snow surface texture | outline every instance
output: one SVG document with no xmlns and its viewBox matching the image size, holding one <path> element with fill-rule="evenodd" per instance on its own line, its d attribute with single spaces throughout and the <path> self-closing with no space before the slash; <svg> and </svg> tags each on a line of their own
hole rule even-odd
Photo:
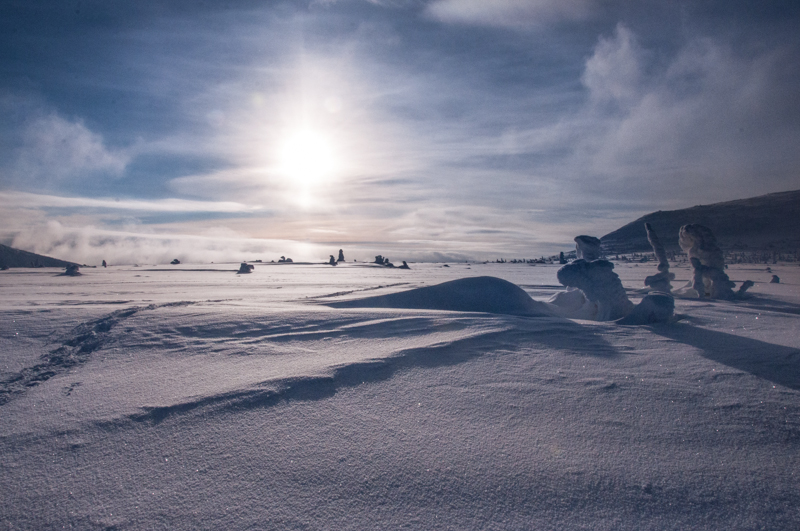
<svg viewBox="0 0 800 531">
<path fill-rule="evenodd" d="M 731 299 L 735 296 L 733 290 L 735 286 L 724 271 L 724 256 L 711 230 L 700 224 L 689 224 L 681 227 L 679 234 L 679 244 L 683 251 L 686 252 L 694 268 L 694 272 L 691 287 L 699 298 L 708 297 L 715 299 Z"/>
<path fill-rule="evenodd" d="M 554 283 L 558 266 L 495 264 L 415 264 L 412 272 L 375 266 L 256 264 L 253 275 L 234 275 L 236 264 L 150 268 L 118 267 L 84 270 L 83 277 L 59 277 L 60 269 L 0 271 L 0 457 L 1 527 L 12 529 L 690 529 L 797 529 L 800 525 L 800 267 L 776 264 L 771 273 L 734 264 L 727 270 L 733 280 L 754 279 L 750 300 L 676 300 L 682 321 L 638 326 L 493 312 L 397 308 L 331 308 L 327 304 L 408 292 L 472 276 L 501 277 L 541 302 L 565 290 Z M 643 264 L 618 264 L 615 271 L 632 300 L 654 267 Z M 672 266 L 678 281 L 691 280 L 691 268 Z M 515 291 L 499 282 L 476 280 L 476 284 Z M 452 283 L 447 298 L 467 284 Z M 772 273 L 781 276 L 781 284 L 769 284 Z"/>
</svg>

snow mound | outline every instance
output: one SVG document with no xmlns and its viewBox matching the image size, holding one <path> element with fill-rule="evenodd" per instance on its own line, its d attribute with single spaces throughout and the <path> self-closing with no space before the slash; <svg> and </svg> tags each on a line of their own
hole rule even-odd
<svg viewBox="0 0 800 531">
<path fill-rule="evenodd" d="M 553 314 L 544 303 L 535 301 L 519 286 L 496 277 L 483 276 L 459 279 L 432 286 L 419 288 L 397 293 L 360 299 L 327 303 L 327 305 L 337 308 L 381 308 L 437 310 L 535 316 L 552 316 Z"/>
</svg>

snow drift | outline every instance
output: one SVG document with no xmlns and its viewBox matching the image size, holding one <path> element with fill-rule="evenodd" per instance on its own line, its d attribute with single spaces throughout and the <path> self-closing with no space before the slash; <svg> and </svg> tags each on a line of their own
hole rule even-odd
<svg viewBox="0 0 800 531">
<path fill-rule="evenodd" d="M 328 303 L 329 306 L 340 308 L 385 308 L 438 310 L 534 316 L 553 316 L 552 311 L 543 303 L 534 300 L 520 287 L 510 282 L 496 277 L 483 276 L 459 279 L 433 286 L 417 288 L 403 292 L 360 299 Z"/>
</svg>

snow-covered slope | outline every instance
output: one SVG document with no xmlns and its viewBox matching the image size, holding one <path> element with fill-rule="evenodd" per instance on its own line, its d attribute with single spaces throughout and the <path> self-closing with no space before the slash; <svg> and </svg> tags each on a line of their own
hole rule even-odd
<svg viewBox="0 0 800 531">
<path fill-rule="evenodd" d="M 0 245 L 0 267 L 15 268 L 52 267 L 65 268 L 71 265 L 78 265 L 71 262 L 57 259 L 17 249 L 1 244 Z"/>
<path fill-rule="evenodd" d="M 513 285 L 476 277 L 497 277 L 521 287 L 536 308 L 557 291 L 556 266 L 417 264 L 412 271 L 354 265 L 281 267 L 258 263 L 253 275 L 235 275 L 235 266 L 97 269 L 76 278 L 57 276 L 58 269 L 0 271 L 0 521 L 4 528 L 163 529 L 792 529 L 800 524 L 800 284 L 800 270 L 795 263 L 764 268 L 730 266 L 732 280 L 754 279 L 753 298 L 738 302 L 677 300 L 680 322 L 640 327 L 570 320 L 529 312 L 504 311 L 503 300 L 480 313 L 462 287 L 519 294 Z M 619 264 L 616 269 L 634 301 L 644 277 L 656 269 L 643 264 Z M 676 286 L 689 279 L 690 270 L 676 266 Z M 781 276 L 781 284 L 767 284 L 773 273 Z"/>
<path fill-rule="evenodd" d="M 800 217 L 800 190 L 772 194 L 746 199 L 706 205 L 671 211 L 660 211 L 648 214 L 602 237 L 603 249 L 609 254 L 652 251 L 643 224 L 650 223 L 668 250 L 678 251 L 678 230 L 684 224 L 697 223 L 711 228 L 724 250 L 765 250 L 794 253 L 800 249 L 800 225 L 796 222 Z"/>
</svg>

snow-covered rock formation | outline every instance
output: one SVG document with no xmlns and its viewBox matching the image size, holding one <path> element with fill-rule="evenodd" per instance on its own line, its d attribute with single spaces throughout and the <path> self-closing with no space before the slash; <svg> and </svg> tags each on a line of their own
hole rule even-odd
<svg viewBox="0 0 800 531">
<path fill-rule="evenodd" d="M 708 297 L 716 299 L 734 299 L 733 287 L 735 286 L 724 271 L 724 256 L 711 230 L 703 225 L 695 224 L 689 224 L 681 227 L 679 234 L 679 245 L 687 254 L 694 269 L 691 287 L 700 298 Z"/>
<path fill-rule="evenodd" d="M 670 281 L 675 279 L 675 275 L 669 271 L 669 264 L 664 247 L 652 227 L 649 223 L 645 223 L 645 227 L 648 239 L 653 249 L 655 255 L 658 261 L 658 274 L 650 276 L 645 278 L 645 285 L 650 287 L 657 292 L 670 293 L 672 289 Z"/>
<path fill-rule="evenodd" d="M 594 314 L 590 319 L 602 321 L 616 320 L 629 314 L 633 308 L 633 303 L 628 299 L 618 275 L 613 272 L 614 265 L 606 260 L 598 260 L 588 261 L 584 259 L 578 259 L 558 270 L 557 277 L 562 285 L 579 289 L 588 302 L 596 308 Z M 584 315 L 593 313 L 584 303 L 581 307 L 581 313 Z M 577 297 L 574 293 L 568 296 L 572 300 L 573 304 L 577 303 Z M 558 306 L 562 305 L 556 300 L 552 300 Z"/>
<path fill-rule="evenodd" d="M 675 277 L 668 271 L 669 267 L 663 247 L 651 227 L 645 227 L 652 236 L 651 243 L 659 260 L 659 274 L 649 278 L 654 291 L 646 296 L 638 305 L 634 305 L 628 298 L 619 276 L 613 270 L 615 265 L 608 260 L 600 259 L 600 240 L 589 236 L 579 236 L 575 238 L 578 259 L 560 268 L 557 273 L 557 278 L 562 285 L 567 286 L 568 290 L 552 297 L 549 302 L 558 314 L 568 318 L 608 321 L 614 320 L 622 324 L 645 324 L 668 321 L 674 313 L 674 300 L 669 291 L 671 287 L 669 281 Z"/>
<path fill-rule="evenodd" d="M 599 238 L 585 235 L 581 235 L 574 238 L 576 245 L 576 255 L 577 259 L 583 259 L 587 261 L 593 261 L 601 258 L 601 242 Z"/>
<path fill-rule="evenodd" d="M 79 270 L 79 266 L 75 264 L 70 264 L 72 265 L 67 266 L 65 272 L 62 274 L 65 276 L 80 276 L 82 275 Z"/>
</svg>

